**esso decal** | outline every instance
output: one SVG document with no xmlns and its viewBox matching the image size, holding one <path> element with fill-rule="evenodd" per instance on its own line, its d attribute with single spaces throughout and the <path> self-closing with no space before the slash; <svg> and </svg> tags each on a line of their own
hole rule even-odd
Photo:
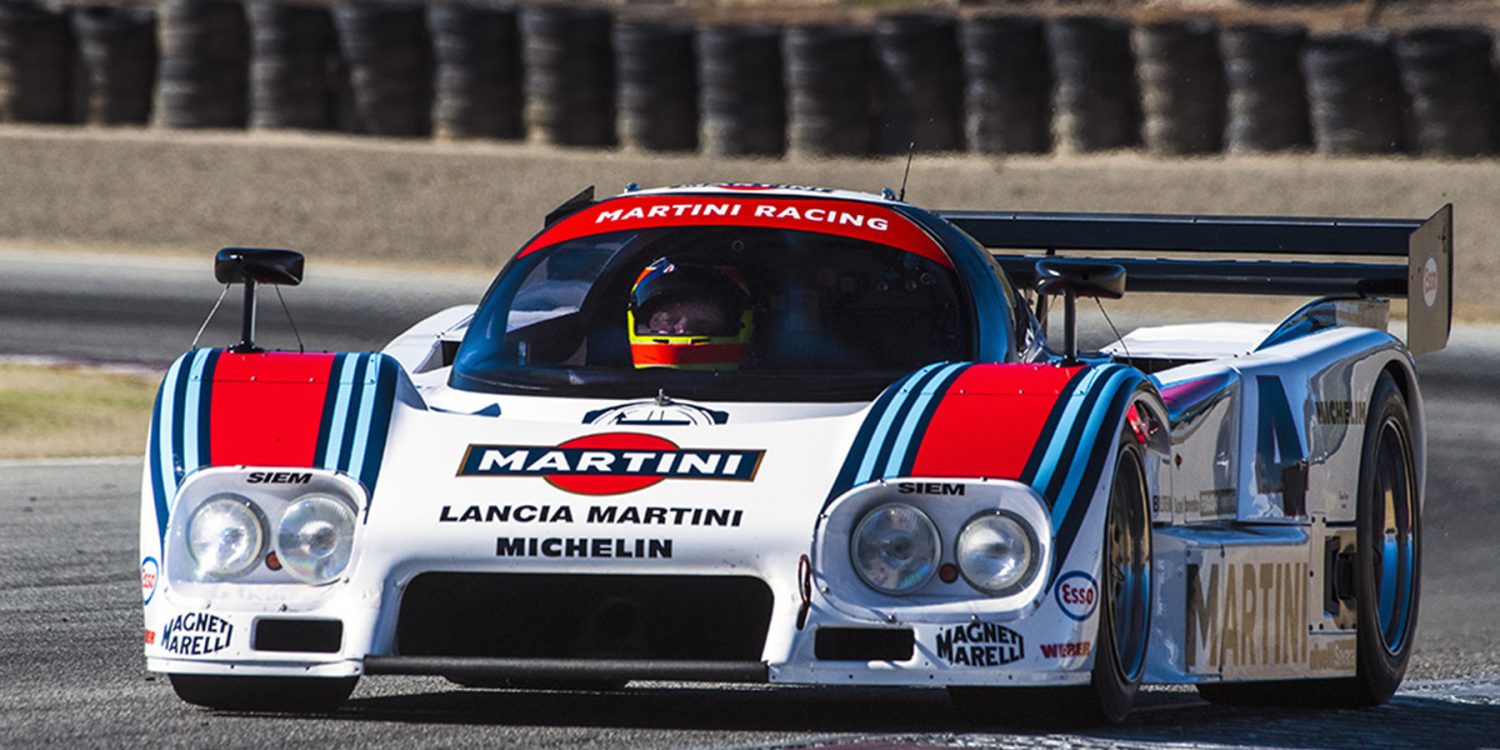
<svg viewBox="0 0 1500 750">
<path fill-rule="evenodd" d="M 1422 282 L 1424 303 L 1428 308 L 1433 307 L 1436 301 L 1439 283 L 1437 265 L 1434 258 L 1428 258 L 1424 266 Z"/>
<path fill-rule="evenodd" d="M 146 557 L 141 564 L 140 577 L 143 601 L 143 605 L 149 604 L 154 596 L 159 572 L 159 565 L 153 557 Z"/>
<path fill-rule="evenodd" d="M 1099 596 L 1097 584 L 1091 576 L 1081 571 L 1072 571 L 1059 578 L 1054 594 L 1059 607 L 1066 616 L 1078 621 L 1083 621 L 1092 615 L 1097 606 Z"/>
</svg>

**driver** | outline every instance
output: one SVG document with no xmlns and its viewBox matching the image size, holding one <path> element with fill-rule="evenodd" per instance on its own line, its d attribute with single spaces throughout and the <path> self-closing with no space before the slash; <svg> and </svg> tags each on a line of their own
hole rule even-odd
<svg viewBox="0 0 1500 750">
<path fill-rule="evenodd" d="M 627 315 L 632 358 L 635 368 L 664 367 L 687 370 L 735 370 L 748 361 L 754 318 L 751 294 L 740 273 L 731 267 L 659 258 L 644 268 L 632 289 Z"/>
</svg>

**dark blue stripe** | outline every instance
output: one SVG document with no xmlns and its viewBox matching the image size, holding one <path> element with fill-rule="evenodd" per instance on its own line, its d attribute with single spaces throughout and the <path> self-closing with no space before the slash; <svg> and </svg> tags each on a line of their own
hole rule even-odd
<svg viewBox="0 0 1500 750">
<path fill-rule="evenodd" d="M 363 400 L 372 397 L 373 388 L 365 386 L 364 378 L 370 354 L 360 354 L 353 370 L 352 390 L 345 419 L 345 426 L 337 469 L 346 472 L 350 469 L 354 442 L 358 429 L 358 416 Z"/>
<path fill-rule="evenodd" d="M 1097 406 L 1097 402 L 1116 376 L 1118 372 L 1110 372 L 1117 366 L 1107 365 L 1096 378 L 1086 394 L 1072 424 L 1068 426 L 1063 445 L 1072 449 L 1062 451 L 1057 465 L 1053 467 L 1045 488 L 1038 488 L 1047 501 L 1049 509 L 1057 506 L 1059 495 L 1080 454 L 1088 449 L 1081 443 L 1089 418 Z"/>
<path fill-rule="evenodd" d="M 1087 461 L 1083 469 L 1083 475 L 1077 486 L 1074 497 L 1068 498 L 1069 503 L 1062 526 L 1057 532 L 1057 545 L 1052 574 L 1048 579 L 1048 591 L 1076 541 L 1078 534 L 1102 475 L 1102 471 L 1118 443 L 1123 416 L 1140 380 L 1138 376 L 1122 383 L 1108 406 L 1108 415 L 1089 448 Z"/>
<path fill-rule="evenodd" d="M 858 468 L 871 443 L 875 429 L 881 418 L 903 386 L 911 379 L 913 375 L 907 375 L 889 386 L 876 400 L 856 435 L 839 474 L 829 492 L 823 505 L 824 510 L 835 499 L 853 486 Z"/>
<path fill-rule="evenodd" d="M 941 386 L 941 390 L 936 394 L 926 406 L 914 428 L 907 453 L 902 459 L 899 469 L 899 476 L 910 476 L 923 439 L 930 424 L 941 403 L 961 375 L 973 365 L 966 365 L 954 371 L 948 381 Z"/>
<path fill-rule="evenodd" d="M 883 468 L 889 460 L 902 429 L 903 425 L 923 390 L 934 382 L 947 365 L 933 369 L 924 375 L 914 384 L 894 415 L 890 428 L 879 446 L 873 447 L 878 451 L 872 467 L 874 475 L 867 477 L 855 477 L 855 482 L 870 481 L 885 474 Z"/>
<path fill-rule="evenodd" d="M 152 414 L 149 448 L 149 461 L 151 481 L 159 539 L 164 539 L 169 512 L 165 487 L 165 479 L 162 475 L 161 468 L 160 431 L 162 427 L 162 417 L 161 412 L 162 396 L 167 384 L 163 383 L 158 390 Z"/>
<path fill-rule="evenodd" d="M 371 501 L 366 508 L 367 518 L 369 505 L 373 503 L 373 498 L 388 437 L 396 390 L 399 380 L 398 366 L 393 359 L 382 356 L 379 367 L 379 377 L 375 395 L 376 400 L 372 414 L 370 428 L 371 432 L 367 445 L 363 469 L 359 478 L 369 492 Z"/>
<path fill-rule="evenodd" d="M 173 412 L 170 416 L 170 435 L 173 454 L 171 458 L 175 474 L 174 485 L 179 484 L 188 470 L 184 465 L 186 418 L 186 395 L 191 379 L 191 361 L 194 356 L 190 353 L 182 357 L 182 364 L 178 369 L 177 380 L 171 385 L 174 390 Z"/>
<path fill-rule="evenodd" d="M 326 464 L 331 427 L 333 420 L 339 385 L 339 375 L 345 358 L 350 355 L 341 353 L 334 356 L 331 369 L 328 374 L 328 381 L 325 391 L 323 407 L 318 430 L 318 434 L 314 456 L 314 467 L 322 467 Z"/>
<path fill-rule="evenodd" d="M 1037 441 L 1018 480 L 1029 485 L 1033 483 L 1040 469 L 1040 465 L 1048 450 L 1050 443 L 1058 428 L 1062 417 L 1082 379 L 1089 370 L 1081 367 L 1063 387 L 1039 433 Z"/>
</svg>

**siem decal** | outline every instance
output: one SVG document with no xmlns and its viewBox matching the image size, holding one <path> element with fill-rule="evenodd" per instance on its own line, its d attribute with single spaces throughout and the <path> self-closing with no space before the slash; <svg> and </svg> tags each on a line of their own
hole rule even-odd
<svg viewBox="0 0 1500 750">
<path fill-rule="evenodd" d="M 1091 576 L 1081 571 L 1072 571 L 1061 575 L 1055 588 L 1055 599 L 1062 612 L 1068 617 L 1077 621 L 1084 621 L 1093 614 L 1097 606 L 1099 597 L 1097 584 Z"/>
<path fill-rule="evenodd" d="M 250 472 L 246 480 L 247 484 L 260 484 L 264 483 L 275 484 L 306 484 L 310 482 L 313 474 L 302 472 Z"/>
<path fill-rule="evenodd" d="M 1308 659 L 1308 565 L 1304 563 L 1231 563 L 1187 564 L 1187 577 L 1185 667 L 1203 670 L 1306 663 Z"/>
<path fill-rule="evenodd" d="M 140 571 L 143 602 L 143 605 L 149 605 L 154 596 L 160 569 L 158 562 L 152 557 L 147 556 L 142 562 Z"/>
<path fill-rule="evenodd" d="M 191 612 L 177 615 L 161 630 L 160 646 L 172 654 L 197 656 L 215 653 L 228 647 L 232 638 L 233 627 L 227 620 L 206 612 Z"/>
<path fill-rule="evenodd" d="M 1002 666 L 1018 661 L 1024 657 L 1023 637 L 1018 633 L 1002 625 L 991 623 L 974 622 L 955 626 L 941 630 L 936 637 L 936 657 L 954 666 Z"/>
<path fill-rule="evenodd" d="M 636 433 L 608 433 L 573 439 L 556 446 L 470 445 L 459 466 L 458 476 L 540 476 L 557 488 L 578 494 L 593 495 L 621 494 L 646 488 L 668 479 L 699 479 L 753 482 L 765 450 L 684 449 L 664 438 Z"/>
<path fill-rule="evenodd" d="M 900 494 L 947 495 L 965 496 L 966 491 L 966 485 L 957 483 L 910 482 L 898 483 L 898 491 Z"/>
<path fill-rule="evenodd" d="M 1040 644 L 1039 648 L 1042 656 L 1047 659 L 1066 659 L 1086 657 L 1090 654 L 1092 643 L 1088 642 L 1071 642 L 1073 643 Z"/>
<path fill-rule="evenodd" d="M 551 538 L 497 537 L 497 557 L 588 558 L 626 558 L 667 559 L 672 557 L 673 540 L 667 539 L 581 538 Z"/>
</svg>

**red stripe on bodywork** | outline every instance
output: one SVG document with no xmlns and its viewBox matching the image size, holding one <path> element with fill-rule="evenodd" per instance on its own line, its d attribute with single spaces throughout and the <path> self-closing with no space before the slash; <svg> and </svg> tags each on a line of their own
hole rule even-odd
<svg viewBox="0 0 1500 750">
<path fill-rule="evenodd" d="M 277 353 L 251 354 L 233 354 L 225 352 L 219 359 L 214 374 L 210 412 L 210 465 L 259 465 L 301 467 L 314 465 L 318 437 L 334 355 Z"/>
<path fill-rule="evenodd" d="M 969 368 L 952 384 L 931 419 L 915 459 L 912 474 L 916 476 L 956 477 L 1019 478 L 1063 389 L 1078 369 L 1043 365 L 1006 364 L 1002 365 L 977 365 Z"/>
<path fill-rule="evenodd" d="M 886 245 L 910 252 L 951 268 L 953 264 L 935 240 L 912 221 L 883 205 L 858 201 L 827 199 L 797 199 L 685 194 L 618 198 L 604 201 L 569 216 L 550 227 L 519 253 L 523 256 L 568 240 L 602 233 L 666 227 L 733 226 L 797 230 L 847 237 Z"/>
</svg>

